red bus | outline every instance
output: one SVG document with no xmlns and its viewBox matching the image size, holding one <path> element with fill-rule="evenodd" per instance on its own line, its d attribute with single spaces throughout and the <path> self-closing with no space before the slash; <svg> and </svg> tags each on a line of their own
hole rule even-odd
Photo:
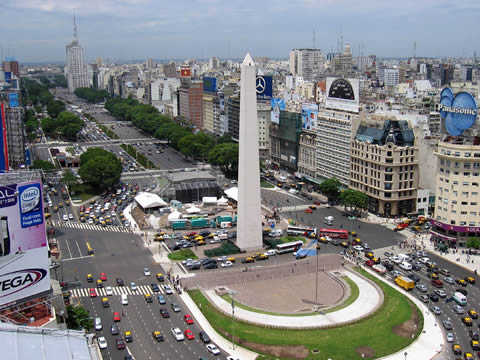
<svg viewBox="0 0 480 360">
<path fill-rule="evenodd" d="M 323 229 L 319 229 L 319 231 L 318 232 L 320 237 L 327 236 L 331 237 L 329 238 L 348 239 L 349 235 L 347 230 L 331 229 L 325 228 Z"/>
</svg>

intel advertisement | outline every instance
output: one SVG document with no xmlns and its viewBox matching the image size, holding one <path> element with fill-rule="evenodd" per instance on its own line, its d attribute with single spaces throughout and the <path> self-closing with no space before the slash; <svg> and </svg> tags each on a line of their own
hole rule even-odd
<svg viewBox="0 0 480 360">
<path fill-rule="evenodd" d="M 302 105 L 302 128 L 305 130 L 312 130 L 316 129 L 317 125 L 318 108 L 318 104 L 304 103 Z"/>
<path fill-rule="evenodd" d="M 478 110 L 476 102 L 474 98 L 470 93 L 464 92 L 459 92 L 455 96 L 450 88 L 444 88 L 441 93 L 438 108 L 440 114 L 443 120 L 446 129 L 449 134 L 453 136 L 460 136 L 466 130 L 472 127 L 476 120 L 478 114 Z"/>
<path fill-rule="evenodd" d="M 272 96 L 273 90 L 273 80 L 272 76 L 267 76 L 261 75 L 263 76 L 257 76 L 256 79 L 256 86 L 257 100 L 270 100 Z"/>
<path fill-rule="evenodd" d="M 204 77 L 203 80 L 203 91 L 206 92 L 216 92 L 217 88 L 216 83 L 217 79 L 213 77 Z"/>
<path fill-rule="evenodd" d="M 0 186 L 0 235 L 0 309 L 14 305 L 20 300 L 49 290 L 50 286 L 47 243 L 42 200 L 42 189 L 40 179 L 22 183 Z"/>
<path fill-rule="evenodd" d="M 271 121 L 272 123 L 279 124 L 279 120 L 280 112 L 285 110 L 285 101 L 284 99 L 276 98 L 272 98 L 271 101 L 271 109 L 272 107 L 271 114 Z"/>
</svg>

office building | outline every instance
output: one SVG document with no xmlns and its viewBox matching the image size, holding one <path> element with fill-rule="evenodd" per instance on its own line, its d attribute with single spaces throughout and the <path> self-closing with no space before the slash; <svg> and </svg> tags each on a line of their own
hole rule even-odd
<svg viewBox="0 0 480 360">
<path fill-rule="evenodd" d="M 289 65 L 291 74 L 301 76 L 306 80 L 311 81 L 314 75 L 323 73 L 324 69 L 324 65 L 325 59 L 321 50 L 319 49 L 294 49 L 290 52 Z"/>
<path fill-rule="evenodd" d="M 234 141 L 239 141 L 240 114 L 240 95 L 235 96 L 230 96 L 226 101 L 227 108 L 226 113 L 228 125 L 228 132 Z"/>
<path fill-rule="evenodd" d="M 384 69 L 383 81 L 385 86 L 389 86 L 393 87 L 399 84 L 399 70 L 397 69 Z"/>
<path fill-rule="evenodd" d="M 65 68 L 68 85 L 68 89 L 71 93 L 75 91 L 75 89 L 89 86 L 89 82 L 87 78 L 87 70 L 84 62 L 83 49 L 80 45 L 77 38 L 77 31 L 76 22 L 74 16 L 74 38 L 72 42 L 66 46 L 66 68 Z"/>
<path fill-rule="evenodd" d="M 436 190 L 436 196 L 434 218 L 431 231 L 432 237 L 435 241 L 451 246 L 464 247 L 469 239 L 480 237 L 480 204 L 480 147 L 478 138 L 469 139 L 465 138 L 459 143 L 443 141 L 439 143 L 437 149 L 434 153 L 437 157 Z"/>
<path fill-rule="evenodd" d="M 408 125 L 408 121 L 385 120 L 383 124 L 373 123 L 359 126 L 351 147 L 351 163 L 350 188 L 360 191 L 368 195 L 368 211 L 385 217 L 398 216 L 404 216 L 416 212 L 417 192 L 419 179 L 418 162 L 418 149 L 415 145 L 415 139 L 413 131 Z"/>
<path fill-rule="evenodd" d="M 197 130 L 201 130 L 203 127 L 203 82 L 199 81 L 191 81 L 187 82 L 183 82 L 178 90 L 179 114 L 183 121 Z"/>
<path fill-rule="evenodd" d="M 25 130 L 25 125 L 23 120 L 24 112 L 22 107 L 11 107 L 9 106 L 5 108 L 5 114 L 6 136 L 8 151 L 8 159 L 9 167 L 13 169 L 19 168 L 20 166 L 25 164 L 25 149 L 26 145 Z"/>
<path fill-rule="evenodd" d="M 203 92 L 203 129 L 211 134 L 219 135 L 218 130 L 215 125 L 218 124 L 219 120 L 218 118 L 220 114 L 218 92 Z"/>
<path fill-rule="evenodd" d="M 300 140 L 300 135 L 302 131 L 302 117 L 300 112 L 280 111 L 279 124 L 271 123 L 270 130 L 270 157 L 272 162 L 279 167 L 292 173 L 296 172 L 298 168 L 298 155 Z"/>
<path fill-rule="evenodd" d="M 269 159 L 270 146 L 269 141 L 269 131 L 271 119 L 271 102 L 263 102 L 257 101 L 257 115 L 258 139 L 259 155 L 261 159 Z"/>
<path fill-rule="evenodd" d="M 300 134 L 298 156 L 298 173 L 304 176 L 307 176 L 311 178 L 315 178 L 316 174 L 316 133 L 308 131 L 309 132 L 305 131 Z"/>
<path fill-rule="evenodd" d="M 20 75 L 19 65 L 18 61 L 14 58 L 6 58 L 2 65 L 3 67 L 3 71 L 6 72 L 10 72 L 17 77 L 21 76 Z"/>
<path fill-rule="evenodd" d="M 352 72 L 353 64 L 353 57 L 349 43 L 346 43 L 345 48 L 343 53 L 336 56 L 333 60 L 333 69 L 335 74 L 340 75 L 347 75 Z"/>
</svg>

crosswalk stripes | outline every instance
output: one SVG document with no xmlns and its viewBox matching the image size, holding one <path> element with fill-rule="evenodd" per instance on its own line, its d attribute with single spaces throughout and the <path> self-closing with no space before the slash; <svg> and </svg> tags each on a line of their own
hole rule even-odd
<svg viewBox="0 0 480 360">
<path fill-rule="evenodd" d="M 147 294 L 154 295 L 154 294 L 150 286 L 146 285 L 138 285 L 136 291 L 132 291 L 130 287 L 112 287 L 113 296 L 119 296 L 123 294 L 135 296 L 136 295 L 142 295 L 142 296 Z M 71 295 L 73 298 L 88 297 L 90 296 L 90 288 L 79 288 L 70 290 Z M 105 288 L 96 289 L 97 296 L 102 297 L 108 296 Z M 160 287 L 160 293 L 164 295 L 164 290 Z"/>
<path fill-rule="evenodd" d="M 74 228 L 88 230 L 118 232 L 133 233 L 133 229 L 129 228 L 117 226 L 108 226 L 104 227 L 100 225 L 72 222 L 62 221 L 56 220 L 52 220 L 51 223 L 53 226 Z"/>
</svg>

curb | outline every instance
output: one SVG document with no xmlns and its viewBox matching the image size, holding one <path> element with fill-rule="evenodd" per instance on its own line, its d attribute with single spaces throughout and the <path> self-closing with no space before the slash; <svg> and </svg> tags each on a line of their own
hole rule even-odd
<svg viewBox="0 0 480 360">
<path fill-rule="evenodd" d="M 432 254 L 440 257 L 444 260 L 450 262 L 450 263 L 460 267 L 467 271 L 471 272 L 474 276 L 475 275 L 474 271 L 473 271 L 465 266 L 458 262 L 453 261 L 441 255 L 439 255 L 432 251 L 428 249 L 425 249 L 425 251 Z"/>
</svg>

